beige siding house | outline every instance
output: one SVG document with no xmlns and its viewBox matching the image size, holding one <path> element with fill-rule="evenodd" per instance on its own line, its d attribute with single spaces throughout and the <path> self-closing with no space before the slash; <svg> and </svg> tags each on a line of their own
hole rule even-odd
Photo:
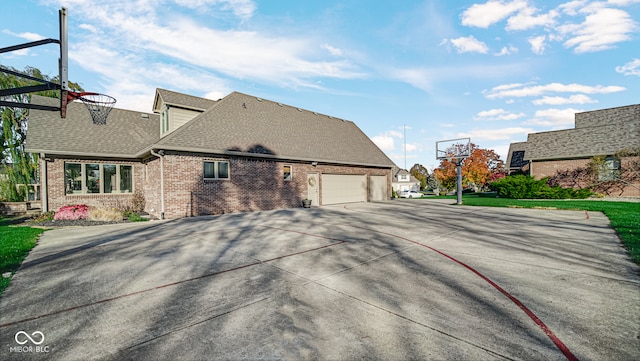
<svg viewBox="0 0 640 361">
<path fill-rule="evenodd" d="M 587 167 L 595 156 L 605 160 L 599 177 L 604 181 L 615 183 L 615 174 L 627 174 L 629 179 L 619 180 L 620 184 L 608 195 L 625 196 L 640 196 L 640 176 L 637 167 L 640 150 L 640 104 L 626 106 L 585 112 L 575 114 L 575 128 L 563 130 L 534 133 L 529 134 L 527 142 L 511 143 L 507 162 L 510 172 L 526 170 L 535 178 L 551 177 L 563 172 Z M 577 185 L 568 178 L 566 184 Z"/>
<path fill-rule="evenodd" d="M 55 210 L 64 205 L 83 203 L 99 207 L 117 208 L 130 203 L 136 193 L 144 197 L 146 211 L 157 218 L 176 218 L 189 216 L 299 207 L 302 199 L 311 199 L 314 206 L 339 203 L 384 200 L 390 199 L 393 163 L 353 122 L 236 92 L 216 101 L 165 90 L 157 89 L 151 114 L 113 108 L 105 126 L 94 125 L 85 106 L 77 101 L 69 104 L 66 120 L 53 112 L 31 110 L 27 140 L 27 151 L 40 154 L 43 210 Z M 54 102 L 58 100 L 34 96 L 32 101 L 41 103 Z"/>
</svg>

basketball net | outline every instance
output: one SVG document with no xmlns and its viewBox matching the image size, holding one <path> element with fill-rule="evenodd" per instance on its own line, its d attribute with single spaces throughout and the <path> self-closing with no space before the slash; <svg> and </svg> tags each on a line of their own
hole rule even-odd
<svg viewBox="0 0 640 361">
<path fill-rule="evenodd" d="M 79 100 L 86 106 L 92 118 L 94 124 L 99 125 L 106 125 L 107 118 L 116 102 L 116 99 L 110 96 L 103 94 L 88 92 L 82 92 L 78 93 L 69 91 L 67 97 L 68 101 Z"/>
</svg>

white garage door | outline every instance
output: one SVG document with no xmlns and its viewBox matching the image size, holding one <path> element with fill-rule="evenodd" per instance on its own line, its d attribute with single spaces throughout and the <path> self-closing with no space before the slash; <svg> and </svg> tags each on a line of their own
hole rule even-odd
<svg viewBox="0 0 640 361">
<path fill-rule="evenodd" d="M 358 202 L 366 202 L 366 175 L 346 175 L 324 174 L 322 176 L 322 185 L 321 189 L 322 195 L 322 204 L 325 205 L 341 203 Z"/>
<path fill-rule="evenodd" d="M 370 193 L 370 198 L 369 196 L 370 201 L 384 201 L 388 199 L 387 190 L 387 176 L 370 176 L 370 185 L 369 189 Z"/>
</svg>

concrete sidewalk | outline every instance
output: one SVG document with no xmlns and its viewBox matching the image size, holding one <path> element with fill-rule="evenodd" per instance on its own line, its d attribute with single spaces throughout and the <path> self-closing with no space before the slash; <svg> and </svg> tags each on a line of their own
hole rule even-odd
<svg viewBox="0 0 640 361">
<path fill-rule="evenodd" d="M 60 229 L 45 232 L 0 300 L 0 359 L 94 360 L 307 359 L 367 359 L 486 360 L 491 359 L 562 360 L 572 356 L 582 360 L 640 360 L 640 271 L 629 259 L 603 214 L 579 212 L 454 206 L 433 200 L 398 201 L 191 218 L 172 221 Z"/>
</svg>

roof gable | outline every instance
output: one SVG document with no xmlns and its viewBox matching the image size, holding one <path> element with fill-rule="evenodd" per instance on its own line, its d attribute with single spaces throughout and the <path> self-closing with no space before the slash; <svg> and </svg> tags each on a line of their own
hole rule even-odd
<svg viewBox="0 0 640 361">
<path fill-rule="evenodd" d="M 41 153 L 90 156 L 134 158 L 140 152 L 158 140 L 159 115 L 114 108 L 109 115 L 106 125 L 94 125 L 85 105 L 77 101 L 68 103 L 66 119 L 61 119 L 59 112 L 31 109 L 29 113 L 29 123 L 26 145 L 26 152 Z M 32 103 L 54 106 L 59 105 L 59 100 L 55 98 L 50 98 L 32 95 Z"/>
<path fill-rule="evenodd" d="M 153 112 L 159 113 L 163 105 L 166 104 L 172 106 L 200 111 L 204 111 L 208 109 L 216 103 L 216 101 L 208 99 L 163 89 L 157 88 L 154 99 Z"/>
<path fill-rule="evenodd" d="M 352 122 L 270 101 L 241 93 L 235 92 L 217 102 L 209 109 L 158 142 L 155 147 L 170 150 L 179 150 L 197 152 L 253 156 L 282 159 L 314 161 L 333 163 L 390 167 L 395 166 L 391 160 Z"/>
</svg>

